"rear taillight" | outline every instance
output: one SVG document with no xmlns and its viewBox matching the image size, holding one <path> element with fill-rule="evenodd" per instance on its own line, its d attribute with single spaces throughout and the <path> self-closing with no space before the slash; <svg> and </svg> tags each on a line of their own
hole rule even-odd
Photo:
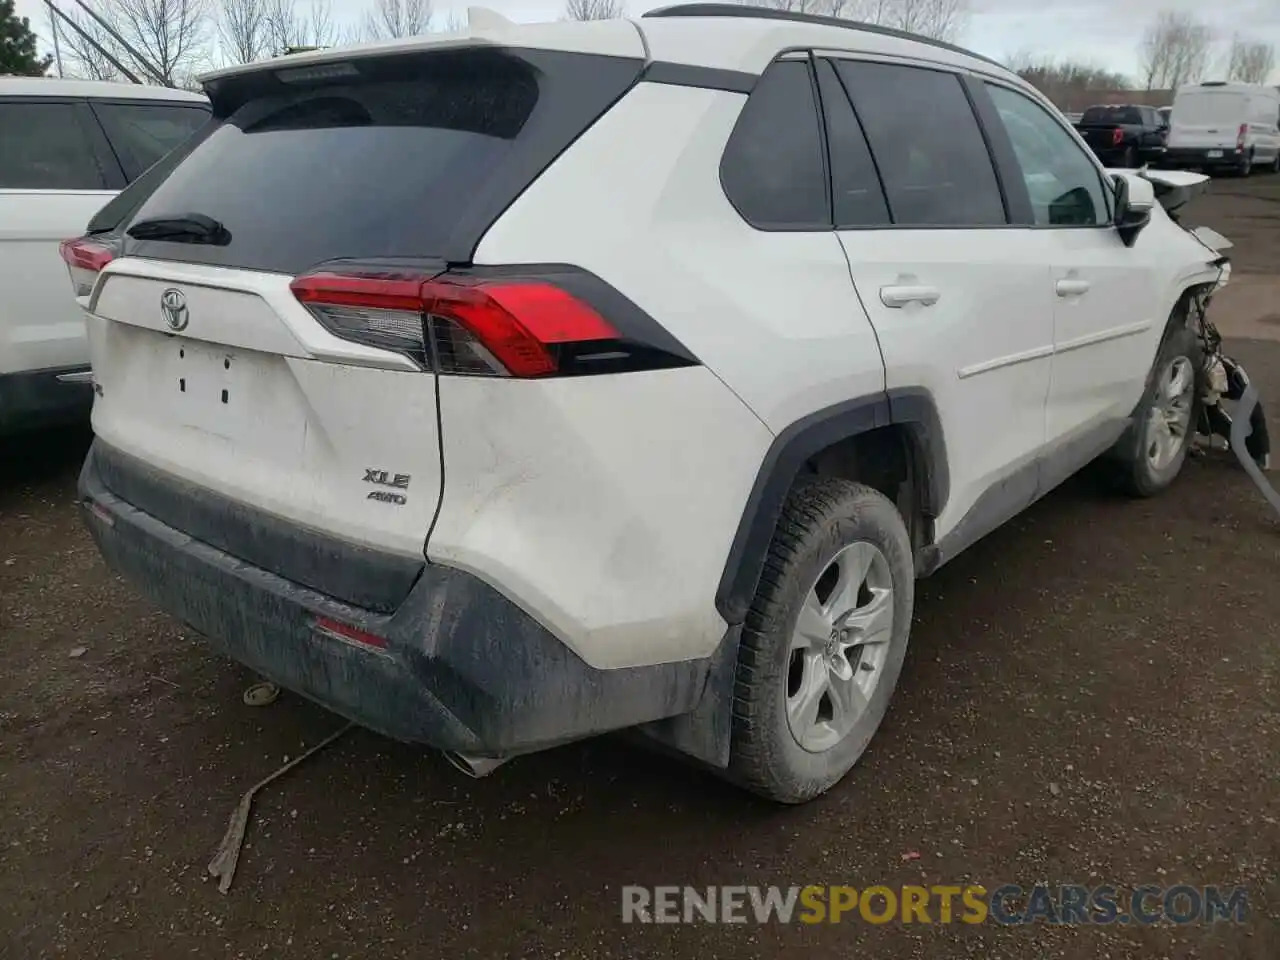
<svg viewBox="0 0 1280 960">
<path fill-rule="evenodd" d="M 115 248 L 108 243 L 97 241 L 87 237 L 61 241 L 59 249 L 62 258 L 67 265 L 75 296 L 80 297 L 89 296 L 100 271 L 115 257 Z"/>
<path fill-rule="evenodd" d="M 1247 141 L 1247 135 L 1249 127 L 1247 123 L 1244 123 L 1239 126 L 1236 147 L 1237 151 L 1243 151 Z"/>
<path fill-rule="evenodd" d="M 1117 127 L 1112 132 L 1112 146 L 1119 146 L 1122 142 L 1124 133 L 1122 128 Z"/>
<path fill-rule="evenodd" d="M 345 270 L 315 272 L 297 277 L 290 286 L 295 296 L 328 331 L 344 339 L 399 352 L 440 373 L 527 378 L 612 372 L 689 364 L 695 361 L 647 316 L 644 330 L 623 332 L 595 306 L 547 276 L 509 274 L 490 276 L 467 273 L 421 275 Z"/>
</svg>

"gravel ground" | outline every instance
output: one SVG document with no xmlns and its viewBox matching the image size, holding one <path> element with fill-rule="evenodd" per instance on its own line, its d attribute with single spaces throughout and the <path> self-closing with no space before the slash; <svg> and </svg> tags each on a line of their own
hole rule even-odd
<svg viewBox="0 0 1280 960">
<path fill-rule="evenodd" d="M 1123 502 L 1081 475 L 921 585 L 911 651 L 890 716 L 854 775 L 825 798 L 799 809 L 774 809 L 683 765 L 607 738 L 515 761 L 481 782 L 464 779 L 434 754 L 355 731 L 261 794 L 232 893 L 223 897 L 204 871 L 239 794 L 342 722 L 286 693 L 270 708 L 246 708 L 240 696 L 252 679 L 106 573 L 73 507 L 75 478 L 88 436 L 73 431 L 0 446 L 0 957 L 333 957 L 710 958 L 739 956 L 1065 958 L 1280 958 L 1280 591 L 1280 524 L 1233 461 L 1215 454 L 1192 461 L 1175 490 L 1156 501 Z M 623 925 L 619 889 L 624 884 L 965 884 L 1247 885 L 1252 909 L 1246 924 L 1136 927 L 908 925 Z M 1280 178 L 1219 182 L 1198 215 L 1239 242 L 1237 261 L 1271 305 L 1280 289 L 1267 274 L 1280 250 Z M 1280 397 L 1280 341 L 1233 341 L 1266 397 Z M 1236 313 L 1224 328 L 1261 319 Z"/>
</svg>

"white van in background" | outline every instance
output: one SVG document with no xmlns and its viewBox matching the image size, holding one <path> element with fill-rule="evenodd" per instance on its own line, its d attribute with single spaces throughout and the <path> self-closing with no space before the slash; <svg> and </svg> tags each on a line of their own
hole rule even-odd
<svg viewBox="0 0 1280 960">
<path fill-rule="evenodd" d="M 1280 90 L 1274 87 L 1250 84 L 1210 81 L 1178 88 L 1174 99 L 1164 164 L 1168 166 L 1229 170 L 1245 176 L 1260 168 L 1280 173 Z"/>
<path fill-rule="evenodd" d="M 24 428 L 88 418 L 92 397 L 84 316 L 67 289 L 67 267 L 59 253 L 60 241 L 83 234 L 92 217 L 120 190 L 207 122 L 210 104 L 202 95 L 160 87 L 49 78 L 0 77 L 0 435 Z"/>
</svg>

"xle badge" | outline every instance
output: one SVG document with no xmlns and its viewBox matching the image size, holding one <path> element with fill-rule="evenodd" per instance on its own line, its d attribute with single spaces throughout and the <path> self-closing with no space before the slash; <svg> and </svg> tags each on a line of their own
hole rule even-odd
<svg viewBox="0 0 1280 960">
<path fill-rule="evenodd" d="M 370 468 L 366 468 L 364 482 L 402 490 L 407 489 L 411 478 L 408 474 L 393 474 L 388 471 Z M 381 490 L 375 490 L 368 494 L 367 499 L 397 505 L 405 505 L 408 501 L 404 494 Z"/>
</svg>

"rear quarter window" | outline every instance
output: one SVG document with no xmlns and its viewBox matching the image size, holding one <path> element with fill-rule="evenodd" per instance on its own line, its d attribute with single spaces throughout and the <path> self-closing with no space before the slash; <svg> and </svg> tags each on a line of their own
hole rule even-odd
<svg viewBox="0 0 1280 960">
<path fill-rule="evenodd" d="M 744 105 L 721 158 L 720 176 L 725 193 L 744 220 L 761 230 L 814 230 L 831 228 L 827 173 L 823 154 L 822 131 L 808 61 L 790 60 L 773 63 L 766 69 Z"/>
</svg>

